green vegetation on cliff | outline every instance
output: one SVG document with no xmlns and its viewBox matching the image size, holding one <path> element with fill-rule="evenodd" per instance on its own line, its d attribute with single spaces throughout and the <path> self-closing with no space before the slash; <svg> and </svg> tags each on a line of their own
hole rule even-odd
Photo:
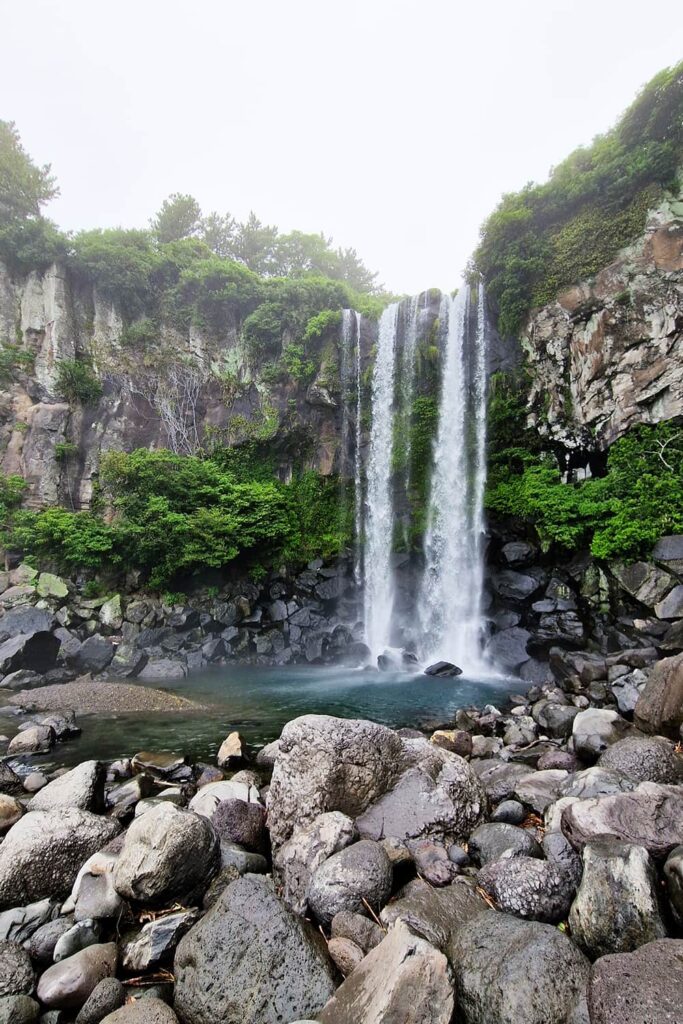
<svg viewBox="0 0 683 1024">
<path fill-rule="evenodd" d="M 518 334 L 530 310 L 551 300 L 558 290 L 591 276 L 610 263 L 620 248 L 634 240 L 643 231 L 647 209 L 655 205 L 663 190 L 673 185 L 683 157 L 683 62 L 658 74 L 648 83 L 612 130 L 596 138 L 590 146 L 579 148 L 553 170 L 548 181 L 541 185 L 529 183 L 521 192 L 507 194 L 482 227 L 481 241 L 474 258 L 475 268 L 484 276 L 488 296 L 497 309 L 499 330 L 504 334 Z"/>
</svg>

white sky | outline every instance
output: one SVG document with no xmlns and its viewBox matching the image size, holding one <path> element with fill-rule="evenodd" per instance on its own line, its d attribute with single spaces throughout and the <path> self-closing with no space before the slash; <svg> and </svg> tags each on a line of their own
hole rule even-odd
<svg viewBox="0 0 683 1024">
<path fill-rule="evenodd" d="M 453 0 L 205 0 L 0 0 L 0 117 L 16 121 L 26 148 L 38 162 L 51 162 L 63 194 L 46 211 L 64 230 L 101 226 L 144 226 L 169 192 L 191 192 L 207 212 L 214 208 L 244 218 L 252 207 L 262 220 L 286 230 L 325 231 L 340 245 L 351 245 L 394 291 L 415 292 L 429 286 L 454 287 L 478 237 L 479 225 L 504 193 L 541 178 L 572 149 L 609 127 L 651 75 L 681 57 L 681 0 L 486 0 L 466 5 Z"/>
</svg>

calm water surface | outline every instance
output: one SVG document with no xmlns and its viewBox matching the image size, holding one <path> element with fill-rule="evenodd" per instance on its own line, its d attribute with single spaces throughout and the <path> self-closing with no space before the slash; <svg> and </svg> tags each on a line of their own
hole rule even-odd
<svg viewBox="0 0 683 1024">
<path fill-rule="evenodd" d="M 160 688 L 201 702 L 203 709 L 189 712 L 120 713 L 78 716 L 83 731 L 80 738 L 59 745 L 42 763 L 74 764 L 89 758 L 110 759 L 131 755 L 140 750 L 172 751 L 189 755 L 192 759 L 213 759 L 227 732 L 237 728 L 249 744 L 258 747 L 278 737 L 286 721 L 309 712 L 349 718 L 365 718 L 394 727 L 426 727 L 451 722 L 458 707 L 499 702 L 520 688 L 519 680 L 497 677 L 482 680 L 463 676 L 450 679 L 439 679 L 403 672 L 374 673 L 352 669 L 301 666 L 277 667 L 234 665 L 155 685 Z M 3 717 L 0 707 L 0 731 L 15 732 L 17 727 Z"/>
</svg>

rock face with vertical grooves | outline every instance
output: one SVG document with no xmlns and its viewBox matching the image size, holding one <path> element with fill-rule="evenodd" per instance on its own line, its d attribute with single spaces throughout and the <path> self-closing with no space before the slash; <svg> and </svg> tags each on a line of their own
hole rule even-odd
<svg viewBox="0 0 683 1024">
<path fill-rule="evenodd" d="M 453 1015 L 454 997 L 450 969 L 446 957 L 423 939 L 412 934 L 402 922 L 398 922 L 378 946 L 373 949 L 352 972 L 318 1016 L 320 1024 L 399 1024 L 450 1024 Z"/>
<path fill-rule="evenodd" d="M 321 938 L 309 924 L 292 914 L 276 896 L 271 881 L 248 874 L 230 884 L 204 918 L 187 933 L 178 946 L 174 960 L 175 987 L 175 1011 L 185 1024 L 276 1024 L 316 1015 L 333 994 L 335 987 L 333 970 Z"/>
</svg>

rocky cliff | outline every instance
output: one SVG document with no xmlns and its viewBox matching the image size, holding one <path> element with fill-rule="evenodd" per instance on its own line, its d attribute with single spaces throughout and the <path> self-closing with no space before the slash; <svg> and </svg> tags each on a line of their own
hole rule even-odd
<svg viewBox="0 0 683 1024">
<path fill-rule="evenodd" d="M 530 376 L 529 404 L 531 421 L 544 436 L 569 448 L 590 452 L 604 450 L 629 428 L 640 423 L 657 423 L 683 414 L 683 196 L 671 197 L 649 212 L 645 232 L 596 275 L 560 292 L 555 300 L 532 314 L 521 339 Z"/>
</svg>

